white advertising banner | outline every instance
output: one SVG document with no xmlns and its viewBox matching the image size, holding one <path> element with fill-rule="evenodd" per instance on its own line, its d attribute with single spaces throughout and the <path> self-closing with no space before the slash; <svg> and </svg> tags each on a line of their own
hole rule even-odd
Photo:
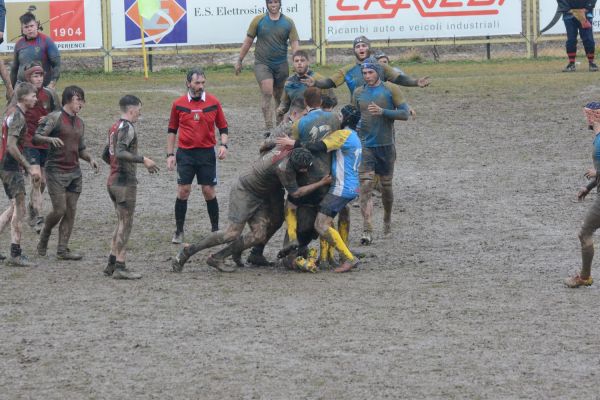
<svg viewBox="0 0 600 400">
<path fill-rule="evenodd" d="M 68 50 L 97 49 L 102 47 L 101 1 L 69 0 L 34 1 L 30 0 L 4 0 L 7 11 L 5 34 L 5 41 L 0 47 L 0 51 L 14 51 L 14 43 L 21 37 L 21 25 L 18 17 L 29 11 L 34 14 L 42 26 L 42 32 L 50 37 L 61 51 Z"/>
<path fill-rule="evenodd" d="M 266 12 L 265 0 L 160 0 L 160 9 L 151 19 L 143 19 L 146 46 L 205 45 L 240 43 L 245 39 L 247 30 L 253 18 L 258 15 Z M 141 46 L 141 36 L 137 0 L 111 0 L 112 26 L 112 45 L 117 48 L 136 47 Z M 311 9 L 309 0 L 284 0 L 282 7 L 283 14 L 293 19 L 301 40 L 311 40 Z"/>
<path fill-rule="evenodd" d="M 331 41 L 352 41 L 356 36 L 364 35 L 373 40 L 414 39 L 444 38 L 478 36 L 513 35 L 522 33 L 521 0 L 326 0 L 326 40 Z"/>
<path fill-rule="evenodd" d="M 539 27 L 540 31 L 544 29 L 553 22 L 557 9 L 557 4 L 556 0 L 539 0 L 539 21 L 540 25 Z M 554 25 L 542 34 L 559 34 L 566 35 L 566 30 L 561 16 Z M 593 29 L 596 33 L 600 31 L 600 8 L 594 9 Z"/>
</svg>

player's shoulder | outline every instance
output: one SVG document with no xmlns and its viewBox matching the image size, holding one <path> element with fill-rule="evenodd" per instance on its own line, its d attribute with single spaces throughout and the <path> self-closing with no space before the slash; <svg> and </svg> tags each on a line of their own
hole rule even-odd
<svg viewBox="0 0 600 400">
<path fill-rule="evenodd" d="M 205 101 L 208 102 L 212 103 L 216 103 L 220 104 L 220 102 L 217 97 L 213 94 L 208 92 L 205 92 Z"/>
<path fill-rule="evenodd" d="M 294 22 L 292 18 L 286 15 L 282 14 L 281 13 L 281 18 L 287 22 L 289 24 L 293 26 L 294 24 Z"/>
<path fill-rule="evenodd" d="M 6 120 L 7 126 L 11 127 L 12 128 L 24 125 L 26 122 L 25 115 L 19 107 L 15 106 L 14 105 L 6 114 Z"/>
<path fill-rule="evenodd" d="M 255 16 L 252 20 L 250 25 L 252 26 L 256 26 L 266 19 L 268 14 L 267 13 L 263 13 Z"/>
<path fill-rule="evenodd" d="M 389 91 L 393 93 L 401 93 L 401 90 L 398 85 L 395 84 L 388 81 L 383 81 L 385 82 L 382 82 L 384 88 Z"/>
</svg>

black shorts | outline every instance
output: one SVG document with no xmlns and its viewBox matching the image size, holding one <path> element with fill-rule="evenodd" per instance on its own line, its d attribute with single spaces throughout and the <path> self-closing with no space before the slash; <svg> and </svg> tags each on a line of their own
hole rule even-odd
<svg viewBox="0 0 600 400">
<path fill-rule="evenodd" d="M 328 193 L 325 197 L 320 204 L 320 213 L 321 213 L 330 217 L 333 218 L 353 199 L 350 199 L 338 196 Z"/>
<path fill-rule="evenodd" d="M 82 193 L 82 174 L 80 169 L 76 169 L 76 170 L 68 172 L 47 171 L 47 184 L 48 192 L 51 198 L 57 195 L 61 195 L 67 192 L 74 193 Z"/>
<path fill-rule="evenodd" d="M 396 156 L 395 144 L 376 147 L 363 147 L 362 152 L 362 160 L 359 169 L 359 173 L 376 172 L 374 173 L 380 176 L 386 176 L 393 175 Z"/>
<path fill-rule="evenodd" d="M 214 148 L 199 148 L 195 149 L 178 149 L 176 154 L 177 172 L 177 181 L 178 185 L 188 185 L 192 184 L 195 176 L 199 185 L 205 185 L 214 186 L 217 184 L 216 161 L 216 154 Z"/>
<path fill-rule="evenodd" d="M 43 149 L 28 147 L 23 148 L 23 154 L 26 160 L 32 165 L 38 165 L 43 168 L 46 162 L 48 154 L 48 149 Z"/>
</svg>

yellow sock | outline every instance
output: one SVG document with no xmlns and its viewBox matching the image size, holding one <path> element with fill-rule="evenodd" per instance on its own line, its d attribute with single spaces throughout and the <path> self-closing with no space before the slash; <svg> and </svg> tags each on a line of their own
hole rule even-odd
<svg viewBox="0 0 600 400">
<path fill-rule="evenodd" d="M 327 261 L 328 253 L 330 248 L 329 244 L 324 238 L 320 238 L 320 253 L 319 258 L 321 262 L 323 262 Z"/>
<path fill-rule="evenodd" d="M 287 224 L 287 230 L 289 241 L 292 242 L 297 241 L 297 221 L 296 210 L 294 209 L 290 209 L 288 208 L 285 212 L 285 220 Z"/>
<path fill-rule="evenodd" d="M 349 235 L 349 223 L 346 221 L 340 221 L 338 225 L 338 230 L 341 238 L 347 246 L 348 243 Z"/>
<path fill-rule="evenodd" d="M 343 257 L 347 260 L 353 260 L 354 256 L 353 255 L 348 248 L 341 238 L 340 235 L 333 227 L 328 228 L 326 237 L 331 240 L 329 243 L 334 246 Z"/>
</svg>

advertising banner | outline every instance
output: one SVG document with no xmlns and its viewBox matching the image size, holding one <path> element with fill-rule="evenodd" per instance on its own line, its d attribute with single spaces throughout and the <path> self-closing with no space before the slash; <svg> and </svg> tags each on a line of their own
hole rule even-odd
<svg viewBox="0 0 600 400">
<path fill-rule="evenodd" d="M 566 35 L 565 25 L 562 20 L 562 14 L 557 15 L 557 4 L 556 0 L 539 0 L 539 22 L 540 24 L 539 29 L 540 31 L 548 27 L 548 30 L 541 34 L 557 34 Z M 592 25 L 595 32 L 600 32 L 600 8 L 595 8 L 593 13 L 594 15 Z M 599 3 L 597 7 L 600 7 Z"/>
<path fill-rule="evenodd" d="M 5 41 L 0 47 L 0 51 L 13 51 L 15 42 L 20 38 L 21 28 L 19 16 L 29 11 L 33 13 L 41 24 L 43 33 L 50 36 L 60 50 L 98 49 L 102 47 L 101 1 L 68 0 L 32 1 L 28 0 L 4 0 L 7 11 L 5 34 Z"/>
<path fill-rule="evenodd" d="M 267 11 L 263 0 L 204 0 L 200 1 L 188 0 L 160 0 L 161 6 L 159 11 L 149 19 L 143 18 L 146 46 L 202 45 L 211 45 L 240 43 L 245 39 L 247 30 L 253 18 Z M 136 0 L 111 0 L 112 28 L 112 45 L 117 48 L 137 47 L 141 46 L 140 19 Z M 283 2 L 283 14 L 293 19 L 301 40 L 311 40 L 311 9 L 309 0 L 288 0 Z"/>
<path fill-rule="evenodd" d="M 521 0 L 325 0 L 326 27 L 325 36 L 328 41 L 352 41 L 356 36 L 364 35 L 373 40 L 416 39 L 443 38 L 504 35 L 514 35 L 522 33 Z"/>
</svg>

